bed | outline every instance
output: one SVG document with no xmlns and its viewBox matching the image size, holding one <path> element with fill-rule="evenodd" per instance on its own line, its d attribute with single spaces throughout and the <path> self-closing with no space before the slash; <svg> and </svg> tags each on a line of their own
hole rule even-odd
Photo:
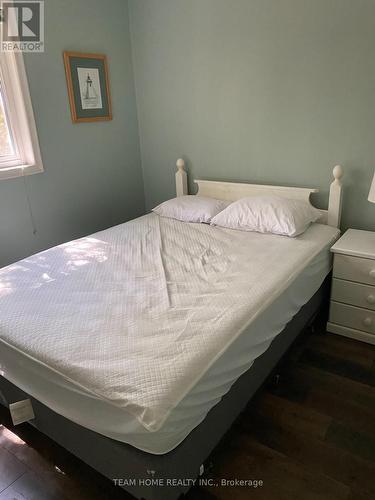
<svg viewBox="0 0 375 500">
<path fill-rule="evenodd" d="M 43 252 L 3 269 L 0 274 L 0 342 L 1 398 L 4 405 L 30 397 L 36 417 L 31 423 L 89 464 L 139 498 L 154 499 L 173 499 L 185 492 L 202 470 L 202 465 L 219 440 L 301 330 L 316 312 L 322 300 L 323 284 L 331 268 L 330 247 L 338 237 L 342 194 L 341 169 L 336 166 L 327 211 L 321 210 L 321 219 L 297 239 L 237 231 L 162 218 L 152 214 Z M 309 200 L 310 194 L 317 190 L 197 180 L 199 195 L 233 201 L 249 194 L 276 193 L 285 197 Z M 183 162 L 179 159 L 175 190 L 179 196 L 187 193 L 187 178 Z"/>
</svg>

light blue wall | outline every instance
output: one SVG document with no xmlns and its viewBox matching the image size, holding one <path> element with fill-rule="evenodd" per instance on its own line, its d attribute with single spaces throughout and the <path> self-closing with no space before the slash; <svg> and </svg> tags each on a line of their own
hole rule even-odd
<svg viewBox="0 0 375 500">
<path fill-rule="evenodd" d="M 375 164 L 375 0 L 130 0 L 130 13 L 146 202 L 148 207 L 174 195 L 174 163 L 181 154 L 187 160 L 191 175 L 204 178 L 237 180 L 319 187 L 322 191 L 317 201 L 322 206 L 326 205 L 332 167 L 339 162 L 346 168 L 345 188 L 344 225 L 375 230 L 375 204 L 367 203 L 367 195 Z"/>
<path fill-rule="evenodd" d="M 192 176 L 210 178 L 312 186 L 321 188 L 318 204 L 326 205 L 331 166 L 339 162 L 346 168 L 344 225 L 375 230 L 375 205 L 367 202 L 367 191 L 375 164 L 375 1 L 366 0 L 130 0 L 130 17 L 137 95 L 134 84 L 126 0 L 46 0 L 46 53 L 25 55 L 25 59 L 45 169 L 44 173 L 28 177 L 29 191 L 38 231 L 33 236 L 22 179 L 0 181 L 0 267 L 45 248 L 123 221 L 144 213 L 144 193 L 140 156 L 140 144 L 147 208 L 174 195 L 174 165 L 177 157 L 184 155 Z M 62 50 L 102 52 L 108 55 L 114 117 L 112 122 L 71 124 L 62 56 Z M 141 127 L 138 138 L 137 107 Z"/>
<path fill-rule="evenodd" d="M 28 176 L 30 197 L 38 231 L 34 237 L 31 227 L 22 179 L 0 181 L 0 267 L 49 246 L 81 236 L 137 216 L 144 211 L 143 183 L 140 162 L 137 116 L 128 24 L 127 0 L 45 0 L 46 50 L 44 54 L 29 54 L 25 56 L 25 61 L 45 169 L 45 173 Z M 99 52 L 107 55 L 113 108 L 113 121 L 83 124 L 72 124 L 70 114 L 62 54 L 63 50 L 75 50 L 85 52 Z"/>
</svg>

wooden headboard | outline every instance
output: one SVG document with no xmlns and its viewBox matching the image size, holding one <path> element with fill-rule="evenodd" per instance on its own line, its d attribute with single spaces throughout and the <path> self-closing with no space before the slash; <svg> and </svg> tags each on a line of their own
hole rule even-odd
<svg viewBox="0 0 375 500">
<path fill-rule="evenodd" d="M 296 199 L 303 200 L 311 204 L 310 195 L 319 191 L 318 189 L 255 184 L 227 182 L 203 180 L 193 180 L 198 186 L 198 191 L 196 195 L 231 201 L 235 201 L 246 196 L 275 195 L 291 199 Z M 341 179 L 343 175 L 343 168 L 338 165 L 333 168 L 333 175 L 334 179 L 330 186 L 328 210 L 319 209 L 322 215 L 320 222 L 335 227 L 340 227 L 343 192 Z M 178 169 L 176 173 L 176 195 L 180 196 L 188 194 L 188 187 L 187 176 L 184 160 L 178 159 L 176 164 Z"/>
</svg>

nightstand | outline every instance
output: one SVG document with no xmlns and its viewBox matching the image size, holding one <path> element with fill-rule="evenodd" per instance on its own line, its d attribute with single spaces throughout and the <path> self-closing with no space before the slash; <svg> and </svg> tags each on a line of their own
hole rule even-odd
<svg viewBox="0 0 375 500">
<path fill-rule="evenodd" d="M 334 244 L 331 250 L 334 254 L 333 275 L 330 306 L 329 321 L 327 325 L 327 331 L 370 343 L 375 345 L 375 232 L 350 229 Z"/>
</svg>

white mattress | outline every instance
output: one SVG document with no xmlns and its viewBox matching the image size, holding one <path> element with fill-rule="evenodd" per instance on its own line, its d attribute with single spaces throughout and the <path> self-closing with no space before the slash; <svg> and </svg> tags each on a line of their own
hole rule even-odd
<svg viewBox="0 0 375 500">
<path fill-rule="evenodd" d="M 179 444 L 229 389 L 232 384 L 268 346 L 298 310 L 317 290 L 330 268 L 329 248 L 338 235 L 338 230 L 314 223 L 304 235 L 294 239 L 215 228 L 201 224 L 186 224 L 151 214 L 136 220 L 46 251 L 0 271 L 0 369 L 3 376 L 60 414 L 95 431 L 152 453 L 165 453 Z"/>
</svg>

